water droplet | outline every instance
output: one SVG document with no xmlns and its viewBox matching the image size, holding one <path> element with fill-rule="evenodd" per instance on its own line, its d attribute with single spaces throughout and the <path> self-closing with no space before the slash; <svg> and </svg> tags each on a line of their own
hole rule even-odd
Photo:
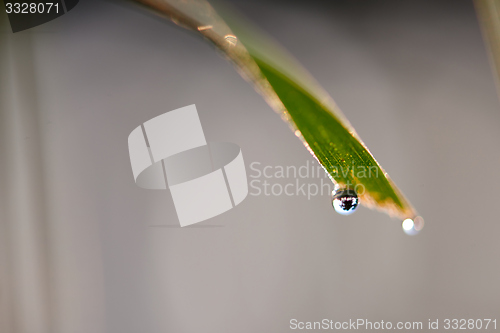
<svg viewBox="0 0 500 333">
<path fill-rule="evenodd" d="M 207 25 L 203 26 L 198 26 L 198 31 L 203 31 L 208 30 L 213 28 L 213 26 L 211 25 Z"/>
<path fill-rule="evenodd" d="M 405 219 L 402 223 L 402 227 L 404 232 L 409 235 L 415 235 L 419 233 L 422 229 L 424 226 L 424 220 L 422 217 L 418 216 L 413 219 L 407 218 L 409 219 Z"/>
<path fill-rule="evenodd" d="M 353 189 L 343 189 L 332 192 L 333 196 L 332 204 L 336 212 L 343 215 L 348 215 L 353 213 L 357 209 L 359 202 L 358 197 L 356 193 Z"/>
<path fill-rule="evenodd" d="M 224 36 L 225 40 L 232 46 L 235 46 L 236 45 L 238 40 L 236 36 L 228 34 Z"/>
</svg>

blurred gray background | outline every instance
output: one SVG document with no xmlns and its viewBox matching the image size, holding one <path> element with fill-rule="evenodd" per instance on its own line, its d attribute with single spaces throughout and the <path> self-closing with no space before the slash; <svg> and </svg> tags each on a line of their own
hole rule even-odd
<svg viewBox="0 0 500 333">
<path fill-rule="evenodd" d="M 31 30 L 13 34 L 3 18 L 0 46 L 0 332 L 29 333 L 289 332 L 291 319 L 306 321 L 364 319 L 375 321 L 423 321 L 425 332 L 428 320 L 500 318 L 500 254 L 498 209 L 500 181 L 500 110 L 493 77 L 472 3 L 468 1 L 235 1 L 233 5 L 287 48 L 331 94 L 381 164 L 426 220 L 426 227 L 418 237 L 404 235 L 399 221 L 363 207 L 347 218 L 334 213 L 328 196 L 250 196 L 233 210 L 191 228 L 180 228 L 169 191 L 142 190 L 133 183 L 126 138 L 136 126 L 162 113 L 191 104 L 197 106 L 207 140 L 236 142 L 241 147 L 247 168 L 255 160 L 265 165 L 299 166 L 315 162 L 297 138 L 263 100 L 212 47 L 193 34 L 139 10 L 109 2 L 84 1 L 61 18 Z"/>
</svg>

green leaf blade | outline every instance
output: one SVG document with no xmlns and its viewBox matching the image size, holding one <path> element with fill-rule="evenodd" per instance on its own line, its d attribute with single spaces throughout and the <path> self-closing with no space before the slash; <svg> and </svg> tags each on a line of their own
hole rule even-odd
<svg viewBox="0 0 500 333">
<path fill-rule="evenodd" d="M 381 167 L 362 143 L 349 129 L 350 124 L 344 125 L 341 117 L 336 117 L 333 110 L 322 104 L 313 96 L 284 74 L 260 59 L 254 58 L 260 69 L 282 102 L 289 114 L 294 125 L 311 152 L 329 175 L 342 187 L 357 188 L 362 203 L 369 206 L 381 206 L 390 213 L 401 218 L 413 218 L 415 214 L 408 202 L 395 187 Z"/>
</svg>

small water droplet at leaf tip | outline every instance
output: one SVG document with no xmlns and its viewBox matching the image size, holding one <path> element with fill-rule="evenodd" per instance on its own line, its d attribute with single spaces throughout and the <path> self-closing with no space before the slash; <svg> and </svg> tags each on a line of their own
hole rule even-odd
<svg viewBox="0 0 500 333">
<path fill-rule="evenodd" d="M 410 218 L 405 219 L 402 223 L 402 228 L 404 232 L 408 235 L 412 235 L 410 236 L 416 235 L 423 229 L 424 225 L 424 219 L 420 216 L 418 216 L 412 219 Z"/>
</svg>

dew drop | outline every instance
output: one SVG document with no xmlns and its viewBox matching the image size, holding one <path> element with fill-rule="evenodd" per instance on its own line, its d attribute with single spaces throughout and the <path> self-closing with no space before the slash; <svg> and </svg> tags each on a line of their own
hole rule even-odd
<svg viewBox="0 0 500 333">
<path fill-rule="evenodd" d="M 422 217 L 418 216 L 413 219 L 408 218 L 403 221 L 402 224 L 403 231 L 408 235 L 415 235 L 419 233 L 422 229 L 424 226 L 424 220 Z"/>
<path fill-rule="evenodd" d="M 336 191 L 332 192 L 333 195 L 332 204 L 336 212 L 342 215 L 348 215 L 353 213 L 358 207 L 359 201 L 358 197 L 356 193 L 353 189 L 341 189 Z"/>
<path fill-rule="evenodd" d="M 212 29 L 214 27 L 211 25 L 207 25 L 203 26 L 199 26 L 197 27 L 198 31 L 203 31 Z"/>
<path fill-rule="evenodd" d="M 234 46 L 236 45 L 238 40 L 236 36 L 228 34 L 224 36 L 225 40 L 227 41 L 230 46 Z"/>
</svg>

